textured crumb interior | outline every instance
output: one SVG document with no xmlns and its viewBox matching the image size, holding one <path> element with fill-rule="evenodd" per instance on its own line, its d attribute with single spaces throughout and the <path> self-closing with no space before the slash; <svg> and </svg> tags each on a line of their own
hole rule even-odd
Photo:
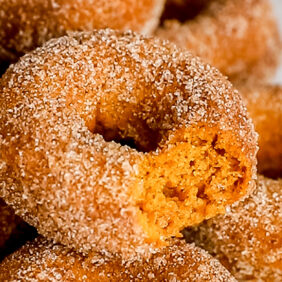
<svg viewBox="0 0 282 282">
<path fill-rule="evenodd" d="M 180 231 L 185 227 L 193 225 L 224 211 L 225 206 L 230 204 L 242 196 L 246 190 L 248 185 L 248 180 L 246 164 L 241 160 L 241 153 L 232 148 L 232 141 L 228 142 L 231 136 L 219 134 L 216 130 L 209 130 L 203 128 L 201 129 L 186 130 L 171 140 L 169 145 L 154 153 L 148 153 L 143 164 L 141 175 L 139 181 L 143 183 L 143 190 L 137 197 L 137 202 L 140 212 L 140 220 L 150 240 L 157 242 L 161 237 L 161 240 L 171 236 L 181 236 Z"/>
</svg>

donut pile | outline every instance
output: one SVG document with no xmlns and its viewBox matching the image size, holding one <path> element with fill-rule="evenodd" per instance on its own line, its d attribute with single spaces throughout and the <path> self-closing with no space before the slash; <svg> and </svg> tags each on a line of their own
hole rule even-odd
<svg viewBox="0 0 282 282">
<path fill-rule="evenodd" d="M 281 125 L 282 121 L 282 88 L 265 83 L 278 64 L 281 45 L 277 25 L 268 0 L 175 0 L 133 1 L 129 0 L 93 1 L 0 0 L 0 62 L 5 72 L 0 79 L 0 257 L 6 256 L 0 264 L 0 281 L 238 281 L 282 281 L 281 179 L 269 179 L 282 177 Z"/>
</svg>

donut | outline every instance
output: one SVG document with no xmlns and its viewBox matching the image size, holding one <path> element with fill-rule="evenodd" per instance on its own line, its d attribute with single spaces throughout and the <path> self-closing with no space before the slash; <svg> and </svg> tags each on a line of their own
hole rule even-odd
<svg viewBox="0 0 282 282">
<path fill-rule="evenodd" d="M 113 0 L 109 1 L 105 0 L 58 0 L 54 1 L 38 0 L 0 0 L 0 61 L 15 61 L 21 56 L 31 50 L 41 45 L 48 40 L 52 38 L 59 37 L 73 31 L 90 31 L 94 29 L 109 28 L 125 30 L 130 29 L 144 33 L 152 33 L 157 26 L 164 6 L 164 0 Z"/>
<path fill-rule="evenodd" d="M 49 41 L 46 45 L 25 56 L 9 68 L 0 81 L 0 137 L 0 162 L 1 196 L 29 223 L 38 229 L 40 234 L 87 254 L 91 250 L 121 253 L 126 259 L 148 253 L 151 248 L 162 248 L 171 236 L 182 237 L 181 230 L 225 211 L 225 207 L 239 199 L 251 190 L 255 183 L 257 142 L 257 136 L 239 94 L 219 71 L 203 63 L 188 52 L 181 52 L 172 44 L 131 32 L 121 32 L 108 29 L 86 33 L 78 33 Z"/>
<path fill-rule="evenodd" d="M 163 26 L 159 27 L 155 36 L 172 41 L 182 48 L 186 48 L 196 55 L 200 57 L 216 67 L 226 75 L 234 79 L 243 79 L 251 74 L 260 78 L 266 78 L 271 75 L 278 65 L 281 46 L 277 24 L 273 16 L 271 6 L 268 0 L 207 0 L 199 2 L 196 6 L 195 11 L 199 15 L 191 17 L 191 12 L 187 13 L 188 17 L 184 23 L 181 22 L 176 19 L 164 21 Z M 190 6 L 194 7 L 197 1 L 181 1 L 182 5 L 179 5 L 184 14 Z M 183 3 L 186 3 L 186 9 Z"/>
<path fill-rule="evenodd" d="M 254 123 L 256 131 L 259 133 L 259 149 L 257 157 L 258 159 L 258 171 L 262 174 L 272 178 L 282 178 L 282 132 L 281 128 L 282 120 L 282 86 L 276 85 L 258 84 L 254 85 L 252 82 L 251 84 L 241 85 L 236 85 L 242 94 L 247 106 L 247 108 Z"/>
<path fill-rule="evenodd" d="M 192 244 L 188 244 L 181 242 L 184 240 L 175 240 L 172 245 L 165 248 L 158 252 L 155 252 L 149 260 L 138 260 L 131 262 L 124 262 L 118 254 L 107 258 L 98 253 L 93 253 L 88 256 L 84 256 L 68 249 L 64 246 L 51 243 L 41 237 L 32 242 L 27 244 L 18 251 L 5 259 L 0 265 L 0 281 L 91 281 L 223 281 L 236 281 L 224 267 L 215 259 L 201 249 L 196 247 Z"/>
<path fill-rule="evenodd" d="M 20 219 L 9 206 L 6 205 L 4 201 L 0 198 L 0 261 L 8 254 L 15 250 L 21 246 L 29 239 L 33 239 L 36 233 L 34 229 Z"/>
<path fill-rule="evenodd" d="M 239 281 L 282 281 L 282 224 L 282 208 L 281 204 L 282 200 L 282 180 L 272 180 L 259 175 L 256 189 L 250 196 L 243 201 L 233 204 L 228 213 L 211 219 L 190 231 L 186 231 L 186 238 L 190 241 L 195 241 L 196 245 L 201 246 L 216 257 Z"/>
</svg>

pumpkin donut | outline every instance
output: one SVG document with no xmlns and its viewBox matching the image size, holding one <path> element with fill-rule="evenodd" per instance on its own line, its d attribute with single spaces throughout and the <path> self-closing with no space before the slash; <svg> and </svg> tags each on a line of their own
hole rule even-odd
<svg viewBox="0 0 282 282">
<path fill-rule="evenodd" d="M 251 74 L 258 77 L 269 77 L 278 66 L 281 49 L 281 43 L 277 24 L 274 18 L 269 0 L 202 0 L 198 2 L 193 0 L 181 1 L 178 4 L 182 11 L 182 16 L 181 20 L 183 20 L 183 14 L 191 8 L 195 10 L 196 15 L 191 16 L 192 12 L 187 12 L 187 17 L 185 22 L 179 22 L 177 19 L 165 21 L 163 25 L 156 31 L 156 35 L 163 39 L 167 39 L 175 43 L 182 48 L 186 48 L 196 55 L 200 57 L 230 77 L 243 80 L 246 76 Z M 169 10 L 173 10 L 170 3 Z"/>
<path fill-rule="evenodd" d="M 83 0 L 79 1 L 75 0 L 12 0 L 0 0 L 0 61 L 15 61 L 21 56 L 29 51 L 34 49 L 50 39 L 64 35 L 72 31 L 90 31 L 94 29 L 109 28 L 125 30 L 130 29 L 144 33 L 152 33 L 157 26 L 164 6 L 164 0 L 95 0 Z"/>
<path fill-rule="evenodd" d="M 236 281 L 224 267 L 216 260 L 203 250 L 180 240 L 174 240 L 171 245 L 158 252 L 155 252 L 149 260 L 142 260 L 130 262 L 125 262 L 117 255 L 106 257 L 96 253 L 90 255 L 86 257 L 68 249 L 61 245 L 55 245 L 41 237 L 32 242 L 27 244 L 18 251 L 5 259 L 0 265 L 0 281 L 91 281 L 196 281 Z"/>
<path fill-rule="evenodd" d="M 186 232 L 186 236 L 189 241 L 195 241 L 196 245 L 201 246 L 220 260 L 223 265 L 240 281 L 282 281 L 282 275 L 282 208 L 281 204 L 282 200 L 282 180 L 272 180 L 259 176 L 256 189 L 250 196 L 243 201 L 236 203 L 232 205 L 229 212 L 211 219 L 192 230 Z"/>
<path fill-rule="evenodd" d="M 13 251 L 23 245 L 26 240 L 34 238 L 36 233 L 34 229 L 27 224 L 15 214 L 13 210 L 8 206 L 5 203 L 1 198 L 0 200 L 0 260 L 2 260 L 5 256 Z"/>
<path fill-rule="evenodd" d="M 84 252 L 94 249 L 100 251 L 120 252 L 127 256 L 146 253 L 150 248 L 165 245 L 166 240 L 172 236 L 182 236 L 180 232 L 184 227 L 193 225 L 224 211 L 226 206 L 241 198 L 253 188 L 256 168 L 257 136 L 239 94 L 226 79 L 214 68 L 204 64 L 188 52 L 181 52 L 174 45 L 157 39 L 144 37 L 131 32 L 124 33 L 110 30 L 102 30 L 91 33 L 78 33 L 71 36 L 52 40 L 42 47 L 25 56 L 9 68 L 0 81 L 0 138 L 1 161 L 0 165 L 1 195 L 29 223 L 37 228 L 40 234 Z"/>
<path fill-rule="evenodd" d="M 260 85 L 249 84 L 245 85 L 237 85 L 247 105 L 247 108 L 254 123 L 256 131 L 259 133 L 259 149 L 257 157 L 258 157 L 258 171 L 266 176 L 275 178 L 279 177 L 282 178 L 282 87 L 277 85 Z"/>
</svg>

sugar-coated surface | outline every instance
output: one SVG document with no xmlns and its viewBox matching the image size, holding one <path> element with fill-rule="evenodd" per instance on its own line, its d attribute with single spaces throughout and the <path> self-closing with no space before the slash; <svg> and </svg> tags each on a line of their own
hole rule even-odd
<svg viewBox="0 0 282 282">
<path fill-rule="evenodd" d="M 27 244 L 21 249 L 5 259 L 0 265 L 0 280 L 3 281 L 92 281 L 166 281 L 170 282 L 177 281 L 213 281 L 215 282 L 236 281 L 230 274 L 217 260 L 213 258 L 201 249 L 181 241 L 177 240 L 171 242 L 171 246 L 167 247 L 156 253 L 148 260 L 143 260 L 130 262 L 123 262 L 119 256 L 115 255 L 110 258 L 106 258 L 99 254 L 91 254 L 85 257 L 74 252 L 60 245 L 55 245 L 42 238 L 38 238 L 33 242 Z"/>
<path fill-rule="evenodd" d="M 256 190 L 245 200 L 232 205 L 229 210 L 225 215 L 216 217 L 199 226 L 192 231 L 186 233 L 186 236 L 189 241 L 195 241 L 196 244 L 202 247 L 221 261 L 238 280 L 244 280 L 277 282 L 282 280 L 282 204 L 282 180 L 271 180 L 261 176 L 258 178 Z"/>
<path fill-rule="evenodd" d="M 141 123 L 148 133 L 158 131 L 163 138 L 162 147 L 172 138 L 176 128 L 187 128 L 198 124 L 217 129 L 219 136 L 222 131 L 231 135 L 233 142 L 228 145 L 245 158 L 249 173 L 249 186 L 245 187 L 245 194 L 252 187 L 255 174 L 257 143 L 257 137 L 240 97 L 229 82 L 215 69 L 205 64 L 187 52 L 181 52 L 172 44 L 155 39 L 143 37 L 130 32 L 123 33 L 106 29 L 89 33 L 77 33 L 69 37 L 51 40 L 43 47 L 21 58 L 17 64 L 11 66 L 0 81 L 0 180 L 0 194 L 29 223 L 37 228 L 39 232 L 47 237 L 84 252 L 94 249 L 104 252 L 121 252 L 128 256 L 149 251 L 149 247 L 144 241 L 146 237 L 136 219 L 137 207 L 131 197 L 132 193 L 142 191 L 142 181 L 136 185 L 139 168 L 139 164 L 146 155 L 133 149 L 114 142 L 106 142 L 100 134 L 94 132 L 102 126 L 106 132 L 120 132 L 121 135 L 138 137 L 138 127 Z M 157 154 L 162 149 L 158 148 L 150 154 Z"/>
<path fill-rule="evenodd" d="M 188 17 L 186 23 L 181 23 L 176 20 L 168 20 L 164 25 L 157 30 L 156 35 L 162 38 L 171 40 L 176 43 L 179 47 L 186 48 L 192 52 L 218 68 L 225 74 L 237 79 L 244 79 L 251 75 L 257 78 L 262 78 L 269 77 L 278 65 L 281 48 L 277 23 L 274 17 L 269 0 L 208 0 L 201 1 L 199 6 L 203 6 L 202 10 L 199 11 L 197 16 L 190 19 Z M 187 1 L 187 5 L 186 10 L 189 10 L 190 1 Z M 185 12 L 185 6 L 182 2 L 181 7 Z M 188 12 L 187 16 L 192 13 Z M 192 7 L 196 5 L 192 3 Z"/>
<path fill-rule="evenodd" d="M 94 29 L 109 28 L 124 30 L 130 29 L 145 33 L 152 33 L 158 24 L 160 15 L 163 9 L 164 4 L 164 0 L 95 0 L 0 0 L 0 61 L 16 61 L 17 58 L 36 47 L 40 46 L 49 39 L 61 36 L 73 31 L 90 31 Z"/>
</svg>

